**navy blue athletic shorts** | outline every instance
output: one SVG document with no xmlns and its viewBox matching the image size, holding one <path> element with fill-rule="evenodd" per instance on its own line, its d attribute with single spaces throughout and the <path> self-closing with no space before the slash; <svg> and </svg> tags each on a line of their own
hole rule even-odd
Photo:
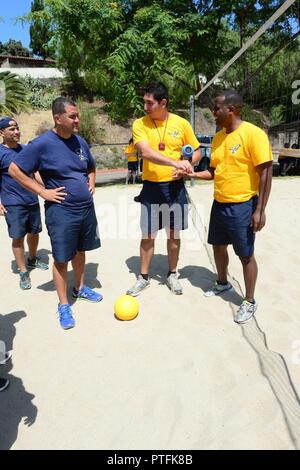
<svg viewBox="0 0 300 470">
<path fill-rule="evenodd" d="M 63 206 L 59 204 L 50 204 L 45 207 L 45 216 L 46 224 L 51 243 L 53 258 L 58 262 L 67 262 L 73 259 L 77 251 L 86 251 L 93 250 L 100 247 L 100 241 L 97 222 L 94 205 L 84 208 L 72 208 Z"/>
<path fill-rule="evenodd" d="M 185 230 L 188 226 L 188 204 L 185 186 L 182 179 L 174 181 L 161 183 L 157 182 L 144 181 L 142 190 L 140 195 L 141 209 L 141 215 L 140 224 L 141 230 L 144 235 L 149 235 L 163 228 L 168 228 L 176 231 Z"/>
<path fill-rule="evenodd" d="M 33 205 L 17 205 L 5 206 L 7 211 L 5 215 L 6 222 L 8 227 L 8 231 L 10 238 L 15 239 L 20 239 L 24 237 L 27 233 L 37 234 L 41 232 L 42 228 L 40 212 L 40 207 L 38 203 Z"/>
<path fill-rule="evenodd" d="M 128 162 L 127 167 L 128 165 L 128 171 L 130 171 L 137 172 L 138 168 L 138 161 L 134 161 L 132 162 Z"/>
<path fill-rule="evenodd" d="M 256 208 L 258 197 L 256 195 L 248 201 L 240 203 L 220 203 L 214 200 L 211 212 L 208 239 L 208 243 L 214 245 L 225 245 L 232 244 L 235 252 L 238 256 L 243 257 L 253 256 L 254 250 L 255 234 L 253 231 L 251 224 L 252 216 Z"/>
</svg>

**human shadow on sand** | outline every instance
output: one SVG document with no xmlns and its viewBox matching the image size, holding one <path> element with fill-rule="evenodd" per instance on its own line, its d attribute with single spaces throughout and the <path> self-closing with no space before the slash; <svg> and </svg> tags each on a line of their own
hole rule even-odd
<svg viewBox="0 0 300 470">
<path fill-rule="evenodd" d="M 97 279 L 98 275 L 98 263 L 87 263 L 85 267 L 85 284 L 92 288 L 102 288 L 101 282 Z M 53 280 L 51 279 L 49 282 L 37 286 L 37 288 L 46 291 L 55 291 L 55 286 Z M 73 269 L 68 270 L 68 283 L 71 287 L 70 286 L 71 292 L 74 282 L 74 276 Z M 72 268 L 71 262 L 68 267 Z M 50 277 L 52 278 L 51 270 L 49 278 Z"/>
<path fill-rule="evenodd" d="M 157 254 L 153 256 L 151 263 L 149 275 L 150 275 L 150 278 L 155 280 L 161 284 L 165 284 L 166 278 L 168 271 L 168 260 L 166 255 Z M 125 261 L 127 265 L 130 273 L 134 273 L 137 279 L 140 272 L 140 256 L 132 256 Z M 134 278 L 133 281 L 134 283 Z"/>
<path fill-rule="evenodd" d="M 32 402 L 34 395 L 26 391 L 21 378 L 17 377 L 10 373 L 13 367 L 13 358 L 4 365 L 1 365 L 0 373 L 2 377 L 7 377 L 10 382 L 9 387 L 0 393 L 0 450 L 9 450 L 17 439 L 19 424 L 24 417 L 24 422 L 27 426 L 31 426 L 35 421 L 37 414 L 37 408 Z M 13 349 L 13 340 L 16 333 L 15 323 L 27 316 L 24 311 L 16 311 L 4 315 L 0 314 L 0 327 L 1 341 L 5 342 L 7 352 Z"/>
</svg>

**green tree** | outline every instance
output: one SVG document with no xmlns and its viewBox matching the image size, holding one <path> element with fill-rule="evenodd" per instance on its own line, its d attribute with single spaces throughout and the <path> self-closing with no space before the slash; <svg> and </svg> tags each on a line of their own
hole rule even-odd
<svg viewBox="0 0 300 470">
<path fill-rule="evenodd" d="M 52 36 L 49 23 L 45 17 L 39 16 L 34 16 L 31 22 L 30 31 L 30 48 L 32 49 L 33 53 L 45 59 L 46 57 L 53 56 L 49 47 L 49 43 Z M 31 4 L 31 13 L 39 12 L 43 12 L 45 8 L 44 1 L 42 0 L 33 0 Z"/>
<path fill-rule="evenodd" d="M 106 99 L 111 117 L 125 119 L 129 116 L 140 112 L 142 86 L 151 79 L 160 78 L 167 82 L 171 89 L 172 105 L 184 104 L 190 94 L 199 90 L 200 86 L 198 75 L 204 75 L 209 79 L 231 58 L 240 47 L 278 7 L 278 0 L 154 0 L 75 0 L 44 0 L 45 10 L 31 13 L 30 18 L 42 18 L 48 21 L 52 31 L 57 54 L 58 65 L 66 70 L 75 92 L 83 85 L 89 89 L 92 95 Z M 248 54 L 231 67 L 223 81 L 226 86 L 230 82 L 233 86 L 247 82 L 249 76 L 266 56 L 268 50 L 273 50 L 290 32 L 291 26 L 288 20 L 288 15 L 284 15 L 269 32 L 264 35 L 263 41 L 257 42 Z M 208 94 L 214 90 L 210 87 Z"/>
<path fill-rule="evenodd" d="M 112 2 L 108 0 L 77 0 L 75 4 L 72 0 L 45 0 L 46 11 L 55 29 L 55 38 L 59 65 L 67 70 L 72 81 L 76 83 L 83 79 L 86 85 L 96 96 L 103 97 L 108 101 L 108 108 L 112 117 L 126 119 L 128 115 L 140 111 L 140 88 L 150 79 L 161 77 L 171 86 L 175 104 L 195 90 L 198 71 L 203 69 L 208 59 L 216 55 L 211 51 L 217 51 L 221 43 L 214 40 L 211 48 L 208 38 L 216 35 L 213 22 L 209 23 L 206 17 L 199 14 L 192 1 L 186 3 L 182 1 L 157 2 L 136 0 L 135 2 Z M 182 12 L 183 17 L 176 13 L 177 6 Z M 220 30 L 225 27 L 222 22 Z"/>
<path fill-rule="evenodd" d="M 17 41 L 12 39 L 9 39 L 9 41 L 2 44 L 0 41 L 0 55 L 8 55 L 15 56 L 28 57 L 32 56 L 31 52 L 26 48 L 22 45 L 21 41 Z"/>
</svg>

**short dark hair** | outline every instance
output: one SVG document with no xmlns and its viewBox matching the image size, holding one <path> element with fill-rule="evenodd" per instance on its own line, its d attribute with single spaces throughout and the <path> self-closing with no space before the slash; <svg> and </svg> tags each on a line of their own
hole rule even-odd
<svg viewBox="0 0 300 470">
<path fill-rule="evenodd" d="M 232 90 L 225 90 L 218 93 L 218 96 L 223 97 L 224 95 L 224 104 L 228 105 L 232 105 L 239 109 L 241 109 L 243 105 L 243 100 L 241 95 L 235 90 L 231 89 Z"/>
<path fill-rule="evenodd" d="M 163 99 L 166 99 L 168 104 L 169 100 L 169 96 L 167 87 L 162 82 L 158 81 L 153 81 L 146 86 L 144 92 L 146 94 L 152 94 L 155 100 L 159 102 Z"/>
<path fill-rule="evenodd" d="M 61 96 L 53 100 L 52 107 L 52 112 L 53 116 L 58 114 L 62 114 L 65 113 L 65 107 L 69 105 L 76 106 L 76 103 L 72 100 L 69 98 Z"/>
</svg>

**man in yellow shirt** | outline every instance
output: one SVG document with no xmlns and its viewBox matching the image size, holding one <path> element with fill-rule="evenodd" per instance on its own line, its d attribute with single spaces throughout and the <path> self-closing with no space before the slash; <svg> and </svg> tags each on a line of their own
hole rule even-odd
<svg viewBox="0 0 300 470">
<path fill-rule="evenodd" d="M 214 179 L 214 200 L 211 213 L 208 242 L 213 245 L 215 262 L 217 268 L 218 278 L 211 290 L 206 292 L 206 296 L 217 295 L 233 288 L 227 279 L 227 270 L 229 262 L 227 246 L 232 243 L 235 252 L 242 262 L 245 286 L 246 290 L 245 297 L 234 319 L 238 323 L 244 323 L 250 320 L 257 308 L 257 304 L 254 298 L 254 294 L 258 270 L 254 254 L 255 233 L 263 228 L 266 222 L 265 210 L 271 189 L 272 173 L 272 154 L 270 144 L 267 136 L 263 130 L 241 119 L 242 99 L 235 90 L 228 90 L 221 93 L 215 100 L 214 113 L 216 125 L 222 129 L 215 135 L 212 144 L 212 156 L 209 170 L 197 173 L 192 173 L 191 177 L 203 179 Z"/>
<path fill-rule="evenodd" d="M 126 178 L 126 183 L 127 185 L 131 176 L 132 176 L 133 185 L 134 183 L 135 185 L 138 168 L 138 159 L 137 152 L 133 143 L 133 138 L 130 138 L 130 139 L 127 146 L 125 147 L 124 152 L 127 159 L 128 172 Z"/>
<path fill-rule="evenodd" d="M 154 250 L 155 238 L 159 229 L 166 228 L 168 237 L 167 244 L 169 270 L 167 277 L 167 285 L 174 294 L 182 294 L 182 288 L 177 278 L 177 265 L 180 248 L 180 230 L 187 229 L 187 209 L 188 205 L 184 183 L 182 178 L 175 181 L 172 175 L 175 168 L 189 174 L 192 170 L 192 165 L 200 159 L 200 145 L 188 121 L 168 111 L 168 91 L 164 84 L 156 81 L 148 85 L 144 94 L 144 108 L 146 116 L 136 120 L 133 125 L 133 137 L 135 146 L 143 160 L 143 187 L 140 195 L 141 209 L 141 224 L 142 238 L 140 246 L 140 274 L 135 284 L 126 293 L 136 297 L 144 289 L 150 285 L 149 274 L 149 269 Z M 187 144 L 193 146 L 195 150 L 191 161 L 181 160 L 181 148 Z"/>
</svg>

